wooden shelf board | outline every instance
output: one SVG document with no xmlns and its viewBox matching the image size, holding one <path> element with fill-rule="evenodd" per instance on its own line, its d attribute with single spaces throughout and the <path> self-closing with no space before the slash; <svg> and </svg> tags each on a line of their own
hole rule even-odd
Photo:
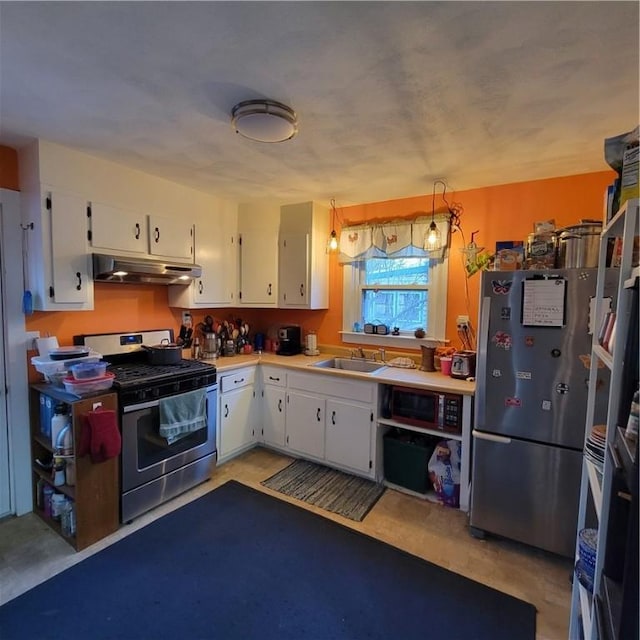
<svg viewBox="0 0 640 640">
<path fill-rule="evenodd" d="M 402 423 L 388 419 L 378 418 L 377 422 L 384 425 L 412 431 L 414 432 L 446 439 L 452 439 L 460 441 L 463 439 L 462 434 L 453 433 L 434 429 L 428 429 Z"/>
<path fill-rule="evenodd" d="M 600 345 L 593 345 L 593 351 L 602 362 L 611 370 L 613 366 L 613 356 Z"/>
</svg>

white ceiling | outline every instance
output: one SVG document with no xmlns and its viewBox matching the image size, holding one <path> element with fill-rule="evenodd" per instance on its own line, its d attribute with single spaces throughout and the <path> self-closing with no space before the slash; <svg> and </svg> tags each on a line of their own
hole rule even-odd
<svg viewBox="0 0 640 640">
<path fill-rule="evenodd" d="M 290 202 L 312 199 L 346 205 L 431 193 L 434 179 L 445 179 L 452 190 L 604 170 L 603 138 L 633 129 L 639 122 L 639 2 L 190 2 L 0 2 L 0 143 L 16 147 L 37 136 L 241 202 L 265 199 Z M 265 97 L 283 102 L 297 110 L 300 133 L 288 142 L 270 145 L 252 142 L 232 132 L 229 112 L 238 101 Z"/>
</svg>

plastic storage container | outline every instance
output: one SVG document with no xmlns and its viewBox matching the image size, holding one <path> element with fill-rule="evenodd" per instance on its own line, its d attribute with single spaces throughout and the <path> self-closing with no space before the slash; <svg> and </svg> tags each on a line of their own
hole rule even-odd
<svg viewBox="0 0 640 640">
<path fill-rule="evenodd" d="M 398 430 L 385 435 L 383 439 L 383 451 L 384 477 L 389 482 L 416 492 L 424 494 L 431 489 L 428 474 L 428 463 L 435 446 L 435 441 L 424 436 L 407 431 Z"/>
<path fill-rule="evenodd" d="M 70 365 L 69 369 L 76 380 L 84 380 L 104 377 L 106 373 L 107 363 L 101 361 L 99 362 L 83 362 Z"/>
<path fill-rule="evenodd" d="M 111 388 L 115 375 L 112 373 L 106 373 L 103 377 L 85 380 L 67 379 L 64 380 L 64 384 L 66 391 L 80 397 Z"/>
</svg>

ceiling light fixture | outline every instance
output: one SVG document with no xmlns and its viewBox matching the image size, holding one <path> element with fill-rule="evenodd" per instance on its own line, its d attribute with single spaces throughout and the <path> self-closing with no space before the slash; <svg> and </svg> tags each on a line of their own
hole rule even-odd
<svg viewBox="0 0 640 640">
<path fill-rule="evenodd" d="M 335 206 L 335 199 L 331 199 L 332 227 L 328 240 L 327 244 L 327 248 L 326 252 L 329 254 L 335 254 L 339 252 L 339 242 L 335 228 L 335 221 L 337 212 Z"/>
<path fill-rule="evenodd" d="M 235 131 L 244 137 L 255 141 L 269 143 L 283 142 L 294 137 L 298 131 L 298 123 L 295 111 L 282 103 L 270 100 L 250 100 L 241 102 L 234 106 L 232 110 L 232 125 Z"/>
</svg>

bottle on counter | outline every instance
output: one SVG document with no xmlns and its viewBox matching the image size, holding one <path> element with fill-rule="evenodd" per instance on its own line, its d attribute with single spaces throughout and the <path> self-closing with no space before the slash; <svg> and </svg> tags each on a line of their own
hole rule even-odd
<svg viewBox="0 0 640 640">
<path fill-rule="evenodd" d="M 197 336 L 194 340 L 193 345 L 193 359 L 200 359 L 200 342 L 198 337 Z"/>
<path fill-rule="evenodd" d="M 625 431 L 625 435 L 627 438 L 635 441 L 638 437 L 640 418 L 640 392 L 636 391 L 633 397 Z"/>
<path fill-rule="evenodd" d="M 70 425 L 70 417 L 67 410 L 67 405 L 63 403 L 55 404 L 53 417 L 51 421 L 51 442 L 55 448 L 58 441 L 58 438 L 65 426 Z"/>
</svg>

